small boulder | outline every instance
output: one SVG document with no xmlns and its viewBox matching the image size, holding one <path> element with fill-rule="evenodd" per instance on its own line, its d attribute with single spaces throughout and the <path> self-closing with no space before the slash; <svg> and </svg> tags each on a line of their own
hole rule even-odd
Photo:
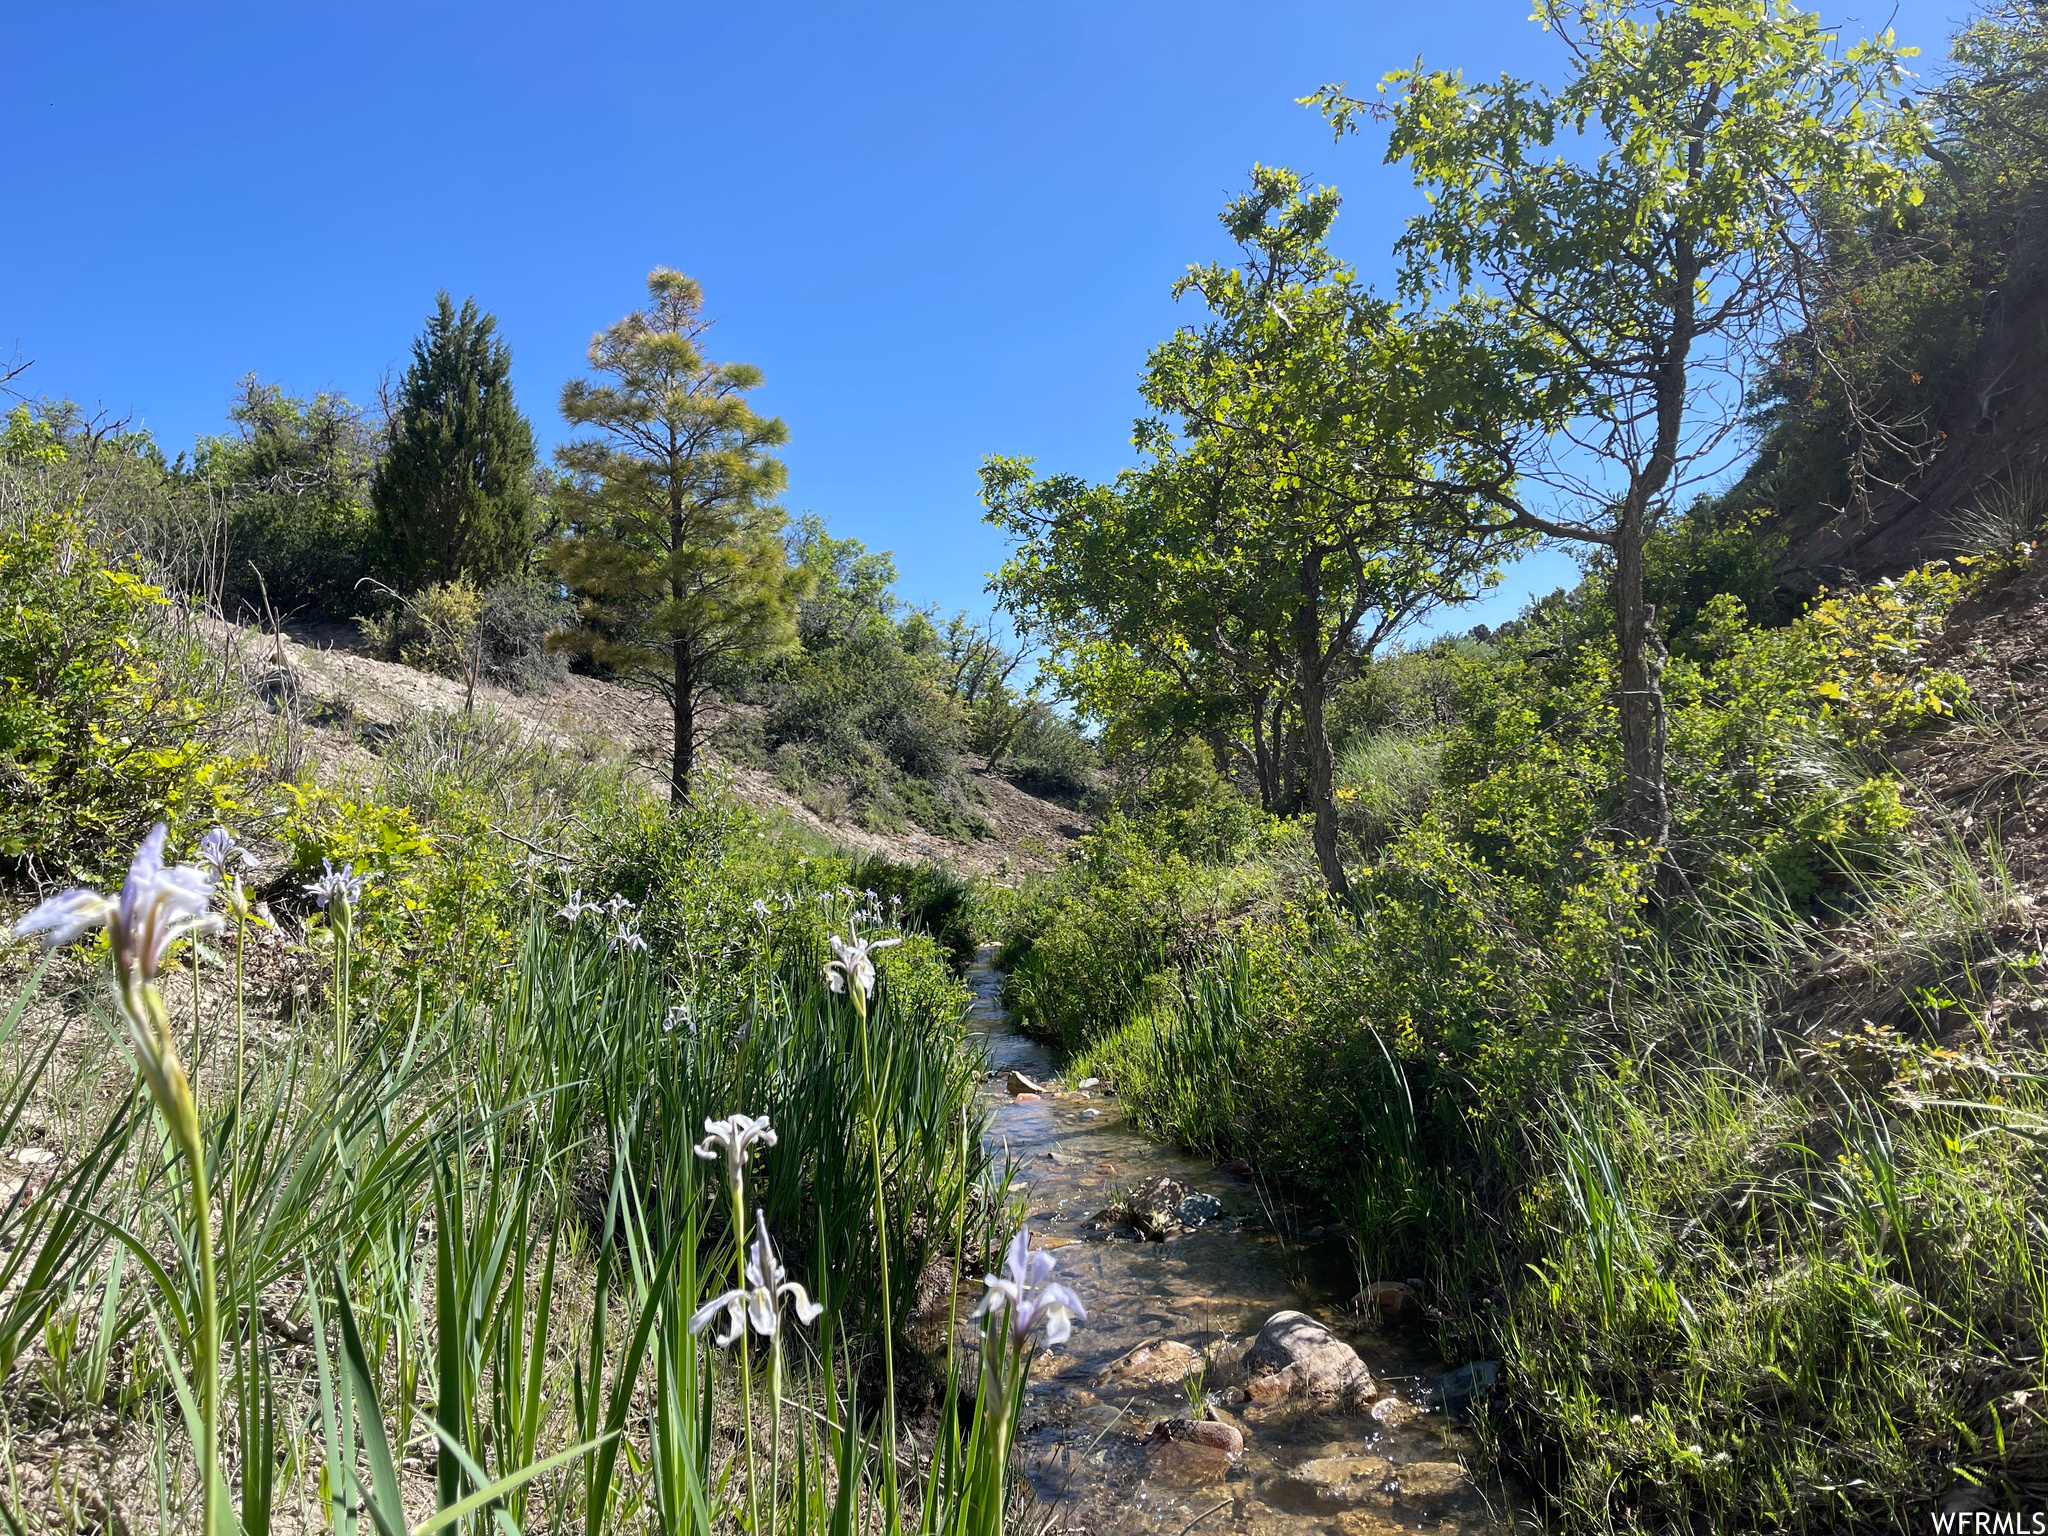
<svg viewBox="0 0 2048 1536">
<path fill-rule="evenodd" d="M 1398 1281 L 1375 1281 L 1363 1288 L 1354 1299 L 1353 1306 L 1362 1312 L 1378 1314 L 1383 1317 L 1393 1317 L 1405 1314 L 1416 1308 L 1418 1301 L 1416 1293 L 1410 1286 Z"/>
<path fill-rule="evenodd" d="M 1007 1075 L 1006 1084 L 1008 1091 L 1014 1095 L 1030 1094 L 1036 1096 L 1042 1096 L 1047 1090 L 1024 1074 L 1012 1069 Z"/>
<path fill-rule="evenodd" d="M 1377 1394 L 1370 1372 L 1357 1353 L 1322 1324 L 1298 1311 L 1286 1310 L 1271 1315 L 1243 1360 L 1250 1379 L 1246 1385 L 1254 1401 L 1272 1401 L 1285 1396 L 1300 1395 L 1324 1402 L 1369 1400 Z"/>
<path fill-rule="evenodd" d="M 1194 1192 L 1187 1195 L 1174 1206 L 1174 1215 L 1180 1223 L 1189 1227 L 1195 1227 L 1220 1218 L 1223 1212 L 1222 1204 L 1215 1196 L 1201 1192 Z"/>
<path fill-rule="evenodd" d="M 1175 1418 L 1161 1421 L 1155 1425 L 1148 1438 L 1153 1441 L 1170 1440 L 1202 1445 L 1217 1450 L 1234 1459 L 1242 1454 L 1244 1447 L 1243 1433 L 1233 1426 L 1219 1421 Z"/>
<path fill-rule="evenodd" d="M 1160 1241 L 1222 1217 L 1222 1203 L 1212 1195 L 1192 1190 L 1175 1180 L 1162 1176 L 1116 1205 L 1105 1209 L 1093 1219 L 1099 1227 L 1126 1226 L 1135 1228 L 1147 1238 Z"/>
<path fill-rule="evenodd" d="M 1500 1378 L 1501 1365 L 1493 1361 L 1474 1361 L 1438 1379 L 1435 1385 L 1436 1398 L 1446 1412 L 1454 1417 L 1463 1417 L 1472 1406 L 1493 1390 Z"/>
</svg>

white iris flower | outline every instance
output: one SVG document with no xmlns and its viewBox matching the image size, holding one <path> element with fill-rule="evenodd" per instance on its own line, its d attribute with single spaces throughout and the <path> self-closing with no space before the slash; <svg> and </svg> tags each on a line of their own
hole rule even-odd
<svg viewBox="0 0 2048 1536">
<path fill-rule="evenodd" d="M 1043 1325 L 1046 1342 L 1057 1346 L 1070 1338 L 1073 1320 L 1087 1321 L 1087 1314 L 1077 1295 L 1068 1287 L 1052 1280 L 1055 1264 L 1049 1253 L 1031 1251 L 1028 1228 L 1019 1231 L 1008 1246 L 1003 1275 L 986 1275 L 984 1297 L 970 1316 L 978 1319 L 1006 1311 L 1013 1344 L 1023 1348 L 1033 1331 Z"/>
<path fill-rule="evenodd" d="M 790 1281 L 773 1248 L 763 1213 L 756 1211 L 757 1233 L 744 1268 L 745 1286 L 725 1292 L 705 1303 L 689 1318 L 688 1329 L 692 1335 L 701 1333 L 723 1312 L 726 1318 L 726 1329 L 712 1340 L 723 1349 L 738 1341 L 749 1325 L 762 1338 L 772 1338 L 779 1328 L 781 1300 L 789 1298 L 799 1322 L 809 1326 L 822 1312 L 822 1305 L 811 1300 L 803 1284 Z"/>
</svg>

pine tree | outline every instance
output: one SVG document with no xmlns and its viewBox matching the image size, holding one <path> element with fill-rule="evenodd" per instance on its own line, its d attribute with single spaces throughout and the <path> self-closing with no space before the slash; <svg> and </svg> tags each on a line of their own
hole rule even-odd
<svg viewBox="0 0 2048 1536">
<path fill-rule="evenodd" d="M 511 350 L 497 337 L 495 316 L 479 311 L 472 297 L 457 311 L 444 290 L 415 347 L 388 424 L 390 443 L 372 487 L 381 567 L 392 584 L 410 590 L 461 576 L 482 587 L 519 572 L 533 549 L 531 478 L 535 450 L 532 428 L 515 404 L 510 380 Z"/>
<path fill-rule="evenodd" d="M 558 491 L 572 527 L 550 556 L 553 566 L 579 598 L 579 625 L 555 640 L 670 702 L 674 728 L 670 795 L 678 805 L 689 798 L 694 761 L 696 711 L 714 662 L 731 654 L 763 655 L 791 646 L 807 573 L 789 563 L 781 535 L 787 518 L 773 500 L 786 483 L 786 467 L 771 451 L 787 441 L 784 422 L 756 414 L 744 397 L 762 381 L 753 365 L 711 362 L 700 348 L 709 320 L 704 317 L 699 283 L 677 271 L 658 267 L 647 279 L 650 303 L 592 338 L 588 359 L 603 381 L 572 380 L 563 387 L 560 409 L 570 424 L 598 431 L 555 450 L 566 479 Z"/>
</svg>

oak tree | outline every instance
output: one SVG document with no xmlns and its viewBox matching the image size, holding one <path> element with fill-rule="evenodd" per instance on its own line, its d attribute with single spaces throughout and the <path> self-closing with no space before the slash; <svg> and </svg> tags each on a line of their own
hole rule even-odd
<svg viewBox="0 0 2048 1536">
<path fill-rule="evenodd" d="M 1557 89 L 1509 76 L 1483 83 L 1419 66 L 1388 76 L 1392 105 L 1360 101 L 1331 85 L 1314 96 L 1340 137 L 1371 116 L 1392 121 L 1388 161 L 1406 160 L 1430 201 L 1400 241 L 1407 294 L 1484 295 L 1524 360 L 1541 357 L 1533 384 L 1570 397 L 1573 408 L 1536 454 L 1497 454 L 1496 483 L 1481 488 L 1496 523 L 1606 551 L 1613 565 L 1624 776 L 1623 830 L 1661 850 L 1668 837 L 1661 674 L 1666 652 L 1643 587 L 1644 544 L 1683 486 L 1722 470 L 1754 365 L 1795 316 L 1803 265 L 1814 258 L 1816 199 L 1878 206 L 1917 195 L 1909 171 L 1921 135 L 1913 113 L 1890 106 L 1907 54 L 1887 34 L 1840 51 L 1815 17 L 1778 0 L 1703 0 L 1664 6 L 1622 0 L 1539 0 L 1535 17 L 1564 44 L 1567 80 Z"/>
<path fill-rule="evenodd" d="M 1147 462 L 1105 486 L 1061 476 L 1038 480 L 1026 459 L 990 459 L 981 473 L 989 517 L 1021 541 L 997 579 L 1005 604 L 1040 628 L 1132 652 L 1145 666 L 1230 686 L 1249 701 L 1285 694 L 1294 701 L 1306 750 L 1316 858 L 1332 894 L 1346 897 L 1325 706 L 1335 681 L 1432 606 L 1469 599 L 1490 583 L 1519 530 L 1479 526 L 1444 416 L 1462 397 L 1442 384 L 1458 377 L 1470 336 L 1460 317 L 1437 316 L 1413 326 L 1369 292 L 1324 243 L 1340 202 L 1332 189 L 1309 190 L 1291 171 L 1255 167 L 1252 188 L 1222 215 L 1245 260 L 1194 268 L 1176 288 L 1206 303 L 1208 323 L 1182 329 L 1151 353 L 1141 391 L 1153 412 L 1138 423 L 1134 440 Z"/>
</svg>

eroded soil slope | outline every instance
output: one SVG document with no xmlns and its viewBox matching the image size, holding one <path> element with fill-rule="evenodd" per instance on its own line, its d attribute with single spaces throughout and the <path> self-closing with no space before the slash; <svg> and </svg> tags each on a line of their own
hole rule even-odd
<svg viewBox="0 0 2048 1536">
<path fill-rule="evenodd" d="M 255 689 L 270 707 L 303 723 L 307 750 L 330 770 L 369 763 L 380 740 L 413 713 L 460 711 L 470 704 L 462 682 L 364 655 L 350 625 L 289 623 L 280 636 L 245 630 L 222 633 L 223 642 L 239 646 Z M 904 859 L 936 858 L 960 869 L 999 877 L 1052 868 L 1084 828 L 1081 812 L 1024 791 L 971 755 L 962 760 L 996 836 L 964 843 L 909 824 L 897 831 L 875 831 L 845 819 L 826 819 L 780 786 L 770 772 L 728 762 L 700 739 L 697 762 L 708 772 L 728 779 L 741 799 L 852 849 Z M 483 684 L 476 689 L 473 705 L 515 722 L 539 740 L 564 751 L 624 753 L 658 787 L 665 784 L 673 736 L 666 704 L 650 695 L 585 676 L 571 675 L 547 691 L 522 694 Z M 706 739 L 720 724 L 717 704 L 699 718 Z"/>
</svg>

